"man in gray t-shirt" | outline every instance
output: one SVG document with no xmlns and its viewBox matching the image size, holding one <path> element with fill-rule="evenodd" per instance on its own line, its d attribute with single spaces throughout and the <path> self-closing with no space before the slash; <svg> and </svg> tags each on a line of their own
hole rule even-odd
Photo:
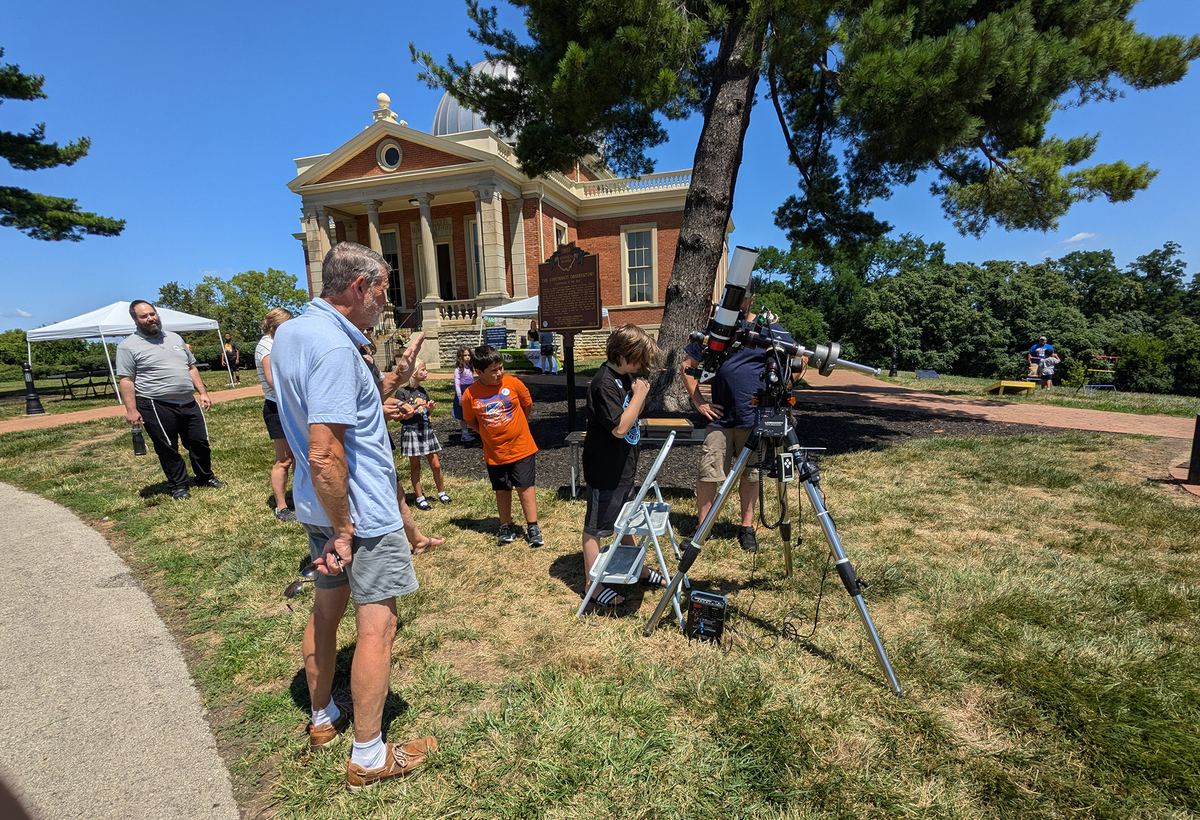
<svg viewBox="0 0 1200 820">
<path fill-rule="evenodd" d="M 207 428 L 203 414 L 193 395 L 193 390 L 198 393 L 204 410 L 212 406 L 191 352 L 178 334 L 163 330 L 155 306 L 138 299 L 130 305 L 130 313 L 137 327 L 137 331 L 118 346 L 115 367 L 127 420 L 133 426 L 142 426 L 153 443 L 173 498 L 177 500 L 189 498 L 187 470 L 178 449 L 178 440 L 182 441 L 189 454 L 197 485 L 219 488 L 226 485 L 212 473 Z"/>
</svg>

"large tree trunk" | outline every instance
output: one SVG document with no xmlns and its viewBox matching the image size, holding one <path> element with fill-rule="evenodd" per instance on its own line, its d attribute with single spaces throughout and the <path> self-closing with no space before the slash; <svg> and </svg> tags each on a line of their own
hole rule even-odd
<svg viewBox="0 0 1200 820">
<path fill-rule="evenodd" d="M 704 328 L 711 304 L 716 274 L 733 205 L 735 186 L 758 79 L 765 33 L 761 26 L 753 25 L 741 16 L 730 21 L 724 33 L 714 67 L 711 92 L 704 113 L 704 122 L 694 158 L 693 173 L 683 215 L 673 269 L 667 286 L 663 318 L 657 340 L 665 355 L 665 371 L 656 379 L 648 400 L 649 409 L 670 412 L 687 412 L 693 409 L 680 374 L 684 349 L 691 331 Z"/>
</svg>

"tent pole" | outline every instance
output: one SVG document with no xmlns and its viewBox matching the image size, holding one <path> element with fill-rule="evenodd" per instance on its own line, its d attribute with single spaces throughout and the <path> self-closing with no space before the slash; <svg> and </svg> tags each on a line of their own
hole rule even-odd
<svg viewBox="0 0 1200 820">
<path fill-rule="evenodd" d="M 233 386 L 234 382 L 232 370 L 229 364 L 229 360 L 228 356 L 224 355 L 223 340 L 219 325 L 219 323 L 217 324 L 218 346 L 222 351 L 221 355 L 225 362 L 229 379 L 229 385 Z"/>
<path fill-rule="evenodd" d="M 103 333 L 101 333 L 102 346 L 104 350 L 106 359 L 113 384 L 115 397 L 118 404 L 123 404 L 115 374 L 115 372 L 107 347 L 107 342 Z"/>
<path fill-rule="evenodd" d="M 29 364 L 32 370 L 32 363 L 31 342 L 27 339 L 27 359 Z"/>
</svg>

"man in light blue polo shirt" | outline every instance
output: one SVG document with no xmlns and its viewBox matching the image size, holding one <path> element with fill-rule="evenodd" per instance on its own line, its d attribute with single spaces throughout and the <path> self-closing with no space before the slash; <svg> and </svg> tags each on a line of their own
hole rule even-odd
<svg viewBox="0 0 1200 820">
<path fill-rule="evenodd" d="M 383 743 L 381 733 L 382 710 L 387 693 L 396 620 L 396 597 L 414 592 L 418 586 L 397 500 L 397 479 L 377 383 L 357 348 L 368 341 L 358 328 L 373 325 L 384 307 L 389 268 L 380 254 L 355 243 L 339 243 L 324 257 L 321 292 L 300 317 L 280 325 L 276 334 L 270 363 L 284 432 L 295 457 L 293 492 L 297 517 L 309 534 L 311 556 L 318 571 L 314 607 L 303 638 L 303 654 L 313 713 L 309 728 L 310 744 L 318 749 L 330 745 L 354 718 L 354 743 L 347 769 L 347 786 L 355 791 L 385 779 L 405 775 L 420 765 L 437 743 L 431 736 L 404 743 Z M 353 661 L 352 704 L 336 704 L 331 696 L 337 646 L 336 630 L 353 592 L 358 638 Z M 402 355 L 398 370 L 404 379 L 412 371 L 423 336 L 418 334 Z"/>
</svg>

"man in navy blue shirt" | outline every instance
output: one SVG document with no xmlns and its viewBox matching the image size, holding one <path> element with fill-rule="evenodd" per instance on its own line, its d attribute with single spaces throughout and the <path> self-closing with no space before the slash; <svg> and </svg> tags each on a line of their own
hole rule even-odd
<svg viewBox="0 0 1200 820">
<path fill-rule="evenodd" d="M 755 423 L 755 409 L 751 401 L 756 391 L 763 387 L 764 350 L 743 348 L 727 357 L 710 383 L 711 399 L 705 400 L 696 377 L 689 375 L 686 370 L 697 366 L 703 354 L 703 347 L 695 341 L 686 346 L 683 378 L 695 409 L 708 420 L 697 484 L 698 521 L 704 520 L 734 461 L 746 444 Z M 759 490 L 760 472 L 756 459 L 752 458 L 743 474 L 739 489 L 740 513 L 739 543 L 743 550 L 754 552 L 758 549 L 754 525 L 755 505 Z M 771 329 L 776 339 L 793 344 L 793 338 L 779 325 L 773 322 Z M 752 294 L 748 294 L 742 310 L 748 310 Z M 748 313 L 747 321 L 752 322 L 756 316 Z"/>
</svg>

